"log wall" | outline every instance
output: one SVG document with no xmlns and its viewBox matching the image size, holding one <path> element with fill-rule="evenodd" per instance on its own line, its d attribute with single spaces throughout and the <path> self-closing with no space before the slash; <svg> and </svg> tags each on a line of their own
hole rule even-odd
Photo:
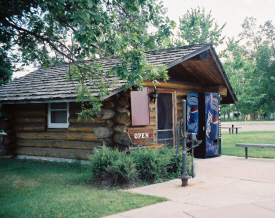
<svg viewBox="0 0 275 218">
<path fill-rule="evenodd" d="M 3 143 L 6 149 L 7 153 L 14 153 L 24 155 L 29 155 L 51 157 L 67 158 L 88 159 L 87 155 L 92 153 L 94 148 L 104 145 L 116 147 L 122 150 L 128 149 L 132 144 L 128 134 L 128 128 L 131 128 L 131 118 L 130 91 L 122 92 L 103 101 L 103 108 L 101 112 L 96 115 L 93 119 L 78 119 L 78 114 L 81 110 L 79 103 L 70 103 L 69 115 L 69 127 L 66 129 L 51 129 L 47 127 L 47 122 L 48 104 L 39 104 L 3 105 L 3 111 L 5 115 L 5 119 L 0 121 L 0 129 L 4 129 L 8 135 L 3 138 Z M 175 129 L 182 117 L 182 99 L 186 99 L 187 93 L 193 92 L 197 92 L 200 87 L 196 86 L 192 87 L 191 85 L 186 86 L 177 82 L 176 84 L 170 83 L 163 83 L 157 84 L 157 91 L 173 92 Z M 150 119 L 150 125 L 138 127 L 150 127 L 154 129 L 154 144 L 157 144 L 157 110 L 155 102 L 149 101 Z M 154 87 L 152 83 L 145 82 L 149 93 L 154 92 Z"/>
</svg>

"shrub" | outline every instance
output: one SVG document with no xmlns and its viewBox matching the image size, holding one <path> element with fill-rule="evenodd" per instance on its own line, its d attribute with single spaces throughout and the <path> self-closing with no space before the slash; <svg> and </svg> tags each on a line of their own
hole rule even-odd
<svg viewBox="0 0 275 218">
<path fill-rule="evenodd" d="M 90 168 L 92 175 L 92 180 L 98 182 L 103 182 L 109 185 L 122 185 L 127 183 L 136 179 L 136 170 L 135 165 L 131 157 L 126 155 L 126 153 L 115 150 L 108 149 L 108 148 L 104 146 L 101 150 L 94 149 L 94 154 L 89 157 L 89 162 Z"/>
<path fill-rule="evenodd" d="M 107 167 L 106 173 L 104 176 L 106 181 L 110 181 L 111 184 L 116 185 L 122 185 L 127 184 L 132 181 L 136 180 L 137 176 L 137 172 L 134 162 L 133 164 L 133 159 L 128 155 L 124 153 L 122 153 L 123 155 L 118 159 L 113 161 L 112 164 Z"/>
<path fill-rule="evenodd" d="M 182 173 L 182 151 L 180 150 L 176 158 L 176 149 L 174 148 L 148 149 L 140 149 L 132 150 L 129 154 L 115 150 L 111 150 L 105 147 L 100 150 L 94 149 L 94 154 L 89 157 L 90 161 L 89 163 L 93 181 L 103 183 L 107 185 L 118 186 L 124 185 L 136 180 L 137 178 L 141 181 L 154 182 L 160 182 L 167 179 L 179 178 Z M 191 175 L 191 156 L 188 154 L 187 163 L 188 174 Z"/>
<path fill-rule="evenodd" d="M 166 179 L 178 178 L 181 175 L 182 161 L 181 155 L 179 154 L 176 162 L 175 160 L 176 148 L 170 148 L 162 147 L 164 148 L 151 150 L 149 149 L 138 149 L 130 152 L 133 158 L 137 168 L 139 179 L 152 182 L 162 181 Z"/>
</svg>

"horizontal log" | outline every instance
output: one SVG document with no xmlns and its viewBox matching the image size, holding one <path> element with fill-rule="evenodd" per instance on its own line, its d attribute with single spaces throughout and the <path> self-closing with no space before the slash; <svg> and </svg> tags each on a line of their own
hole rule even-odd
<svg viewBox="0 0 275 218">
<path fill-rule="evenodd" d="M 96 136 L 98 139 L 111 137 L 114 133 L 114 132 L 113 128 L 105 127 L 96 127 L 98 128 L 94 128 L 94 132 Z"/>
<path fill-rule="evenodd" d="M 111 138 L 107 138 L 103 139 L 103 142 L 102 140 L 103 145 L 108 145 L 108 146 L 113 144 L 113 138 L 109 137 Z"/>
<path fill-rule="evenodd" d="M 104 126 L 107 127 L 113 127 L 114 125 L 114 121 L 112 120 L 105 120 Z"/>
<path fill-rule="evenodd" d="M 182 104 L 182 100 L 185 98 L 182 97 L 178 97 L 177 100 L 177 104 Z"/>
<path fill-rule="evenodd" d="M 77 159 L 86 160 L 88 159 L 88 155 L 90 155 L 94 152 L 92 150 L 88 150 L 72 149 L 66 149 L 48 148 L 44 148 L 24 147 L 17 147 L 15 150 L 18 155 L 38 156 L 43 157 L 51 157 L 60 158 Z"/>
<path fill-rule="evenodd" d="M 18 123 L 45 123 L 46 121 L 46 115 L 17 115 L 15 119 L 15 122 Z"/>
<path fill-rule="evenodd" d="M 69 114 L 72 115 L 73 114 L 77 114 L 81 112 L 81 107 L 80 106 L 78 107 L 72 107 L 70 106 L 69 110 Z"/>
<path fill-rule="evenodd" d="M 29 104 L 18 104 L 14 107 L 17 109 L 22 110 L 46 110 L 46 106 L 47 108 L 46 104 L 42 103 L 33 103 Z"/>
<path fill-rule="evenodd" d="M 185 83 L 173 81 L 163 82 L 154 83 L 147 81 L 144 82 L 147 87 L 165 88 L 172 89 L 186 89 L 201 90 L 202 88 L 202 86 L 195 84 Z"/>
<path fill-rule="evenodd" d="M 122 107 L 129 107 L 130 105 L 130 101 L 129 97 L 124 96 L 120 98 L 118 102 L 118 105 Z"/>
<path fill-rule="evenodd" d="M 80 141 L 76 141 L 56 140 L 34 140 L 18 139 L 16 143 L 17 146 L 24 147 L 36 147 L 53 148 L 72 149 L 83 149 L 90 150 L 98 146 L 102 146 L 103 142 L 92 142 Z"/>
<path fill-rule="evenodd" d="M 23 133 L 16 133 L 16 137 L 19 139 L 31 139 L 38 140 L 42 139 L 49 140 L 65 140 L 65 136 L 66 132 L 37 132 L 25 133 L 21 132 Z"/>
<path fill-rule="evenodd" d="M 188 93 L 192 93 L 197 91 L 195 90 L 184 90 L 178 91 L 177 89 L 176 94 L 176 96 L 179 97 L 183 97 L 187 96 Z"/>
<path fill-rule="evenodd" d="M 128 134 L 129 133 L 115 133 L 113 137 L 115 143 L 122 144 L 122 145 L 131 146 L 132 144 L 131 140 Z"/>
<path fill-rule="evenodd" d="M 16 137 L 19 139 L 28 139 L 37 140 L 41 139 L 50 140 L 58 140 L 81 141 L 103 141 L 102 139 L 98 139 L 94 133 L 89 133 L 71 132 L 39 132 L 25 133 L 21 132 L 23 133 L 16 133 Z"/>
<path fill-rule="evenodd" d="M 1 113 L 2 112 L 4 118 L 7 118 L 9 120 L 13 120 L 15 118 L 15 114 L 13 112 L 9 111 L 3 111 L 2 109 Z"/>
<path fill-rule="evenodd" d="M 17 124 L 15 127 L 15 131 L 20 132 L 45 132 L 46 125 L 45 121 L 44 123 L 35 123 L 21 124 Z"/>
<path fill-rule="evenodd" d="M 12 125 L 11 121 L 7 120 L 0 120 L 0 129 L 6 130 L 4 129 L 9 129 Z"/>
<path fill-rule="evenodd" d="M 14 135 L 15 133 L 15 132 L 14 128 L 9 128 L 11 129 L 5 129 L 4 132 L 9 135 Z"/>
<path fill-rule="evenodd" d="M 156 111 L 150 111 L 150 118 L 156 118 Z"/>
<path fill-rule="evenodd" d="M 124 113 L 117 113 L 114 118 L 113 121 L 114 119 L 115 123 L 119 124 L 123 124 L 128 125 L 126 124 L 131 124 L 131 120 L 130 117 L 127 112 L 122 112 Z"/>
<path fill-rule="evenodd" d="M 206 87 L 204 88 L 204 92 L 214 92 L 218 93 L 222 96 L 227 96 L 227 88 L 223 85 L 216 85 L 218 86 L 214 86 Z"/>
<path fill-rule="evenodd" d="M 122 152 L 123 151 L 129 151 L 130 149 L 130 147 L 125 145 L 120 144 L 116 144 L 111 147 L 114 149 L 116 149 Z"/>
<path fill-rule="evenodd" d="M 102 141 L 102 139 L 98 139 L 94 133 L 88 133 L 72 132 L 68 132 L 66 133 L 65 134 L 65 139 L 67 140 L 76 141 L 80 140 L 78 141 Z"/>
<path fill-rule="evenodd" d="M 106 123 L 91 123 L 93 124 L 87 123 L 71 123 L 68 128 L 69 131 L 74 132 L 94 132 L 94 128 L 101 127 Z"/>
<path fill-rule="evenodd" d="M 22 110 L 16 110 L 14 113 L 17 115 L 15 116 L 26 115 L 33 115 L 31 116 L 40 115 L 46 115 L 46 111 L 44 110 L 36 110 L 32 109 L 34 110 L 20 109 Z"/>
<path fill-rule="evenodd" d="M 115 108 L 116 105 L 115 102 L 111 101 L 104 101 L 103 104 L 103 108 L 107 109 L 111 109 Z"/>
<path fill-rule="evenodd" d="M 177 110 L 182 110 L 182 103 L 178 103 L 177 106 Z"/>
<path fill-rule="evenodd" d="M 130 95 L 130 91 L 129 90 L 127 91 L 121 92 L 123 96 L 129 97 Z"/>
<path fill-rule="evenodd" d="M 110 109 L 101 109 L 101 111 L 96 114 L 97 119 L 102 120 L 112 119 L 114 116 L 115 115 L 115 111 Z"/>
<path fill-rule="evenodd" d="M 181 110 L 177 110 L 177 117 L 182 118 L 182 111 Z"/>
<path fill-rule="evenodd" d="M 123 112 L 128 114 L 128 116 L 130 116 L 130 112 L 131 113 L 129 109 L 125 108 L 126 107 L 117 106 L 117 108 L 116 108 L 119 113 L 123 113 Z"/>
<path fill-rule="evenodd" d="M 4 135 L 2 138 L 2 143 L 4 146 L 7 145 L 12 144 L 16 142 L 16 136 L 14 135 Z"/>
<path fill-rule="evenodd" d="M 6 150 L 10 150 L 15 148 L 18 146 L 14 143 L 5 145 L 4 146 Z"/>
<path fill-rule="evenodd" d="M 156 119 L 154 118 L 150 118 L 150 125 L 155 126 L 156 124 Z"/>
<path fill-rule="evenodd" d="M 96 118 L 90 119 L 78 119 L 78 116 L 76 115 L 70 115 L 69 119 L 69 123 L 103 123 L 106 121 L 104 120 L 100 120 Z"/>
<path fill-rule="evenodd" d="M 156 108 L 156 104 L 152 101 L 150 101 L 149 104 L 149 108 L 154 109 Z"/>
<path fill-rule="evenodd" d="M 127 132 L 127 128 L 126 125 L 118 125 L 114 126 L 114 131 L 118 133 L 123 133 Z"/>
</svg>

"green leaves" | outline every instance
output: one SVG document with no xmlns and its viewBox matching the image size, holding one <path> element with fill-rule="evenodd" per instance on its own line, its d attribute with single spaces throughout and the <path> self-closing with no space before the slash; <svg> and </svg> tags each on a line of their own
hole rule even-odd
<svg viewBox="0 0 275 218">
<path fill-rule="evenodd" d="M 210 43 L 216 46 L 223 43 L 223 41 L 225 37 L 222 37 L 222 31 L 225 26 L 225 24 L 223 24 L 220 28 L 213 17 L 212 19 L 211 10 L 207 15 L 204 8 L 199 7 L 197 8 L 186 11 L 188 12 L 181 17 L 180 19 L 179 30 L 179 40 L 176 44 L 188 44 L 188 45 L 204 43 Z"/>
<path fill-rule="evenodd" d="M 271 36 L 275 32 L 275 28 L 270 20 L 258 28 L 256 27 L 256 18 L 246 18 L 243 24 L 243 32 L 239 35 L 243 38 L 240 42 L 230 38 L 227 43 L 227 49 L 223 54 L 227 59 L 224 65 L 225 69 L 236 94 L 238 95 L 239 102 L 235 104 L 236 110 L 240 111 L 244 114 L 250 114 L 267 112 L 271 113 L 275 111 L 275 83 L 274 79 L 275 73 L 275 46 L 275 38 Z M 245 42 L 245 46 L 241 45 Z"/>
</svg>

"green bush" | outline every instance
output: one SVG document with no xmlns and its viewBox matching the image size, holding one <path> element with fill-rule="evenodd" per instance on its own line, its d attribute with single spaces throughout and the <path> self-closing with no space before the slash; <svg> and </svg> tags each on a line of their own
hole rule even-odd
<svg viewBox="0 0 275 218">
<path fill-rule="evenodd" d="M 176 163 L 175 160 L 176 148 L 169 148 L 163 147 L 165 148 L 149 150 L 151 149 L 138 149 L 130 152 L 133 158 L 137 168 L 139 179 L 147 181 L 154 182 L 162 181 L 166 179 L 178 178 L 181 173 L 182 162 L 179 154 Z"/>
<path fill-rule="evenodd" d="M 117 150 L 113 150 L 103 147 L 102 150 L 95 150 L 93 155 L 90 156 L 90 161 L 89 163 L 93 181 L 103 183 L 106 185 L 119 186 L 127 184 L 138 179 L 142 182 L 160 182 L 169 179 L 178 178 L 182 173 L 182 152 L 180 150 L 176 158 L 176 149 L 174 148 L 148 149 L 139 149 L 133 150 L 128 154 Z M 189 155 L 187 159 L 187 166 L 189 175 L 191 175 L 191 156 Z"/>
<path fill-rule="evenodd" d="M 94 154 L 89 157 L 89 162 L 90 168 L 92 175 L 92 180 L 100 183 L 104 181 L 105 184 L 112 185 L 122 185 L 127 183 L 136 179 L 136 169 L 133 161 L 130 156 L 123 152 L 118 151 L 117 149 L 115 150 L 108 149 L 108 148 L 104 146 L 101 150 L 94 149 Z"/>
<path fill-rule="evenodd" d="M 124 153 L 122 153 L 123 155 L 118 159 L 113 161 L 111 165 L 108 166 L 106 171 L 107 171 L 105 175 L 105 180 L 110 181 L 111 184 L 116 185 L 123 185 L 127 184 L 132 181 L 136 180 L 137 176 L 137 171 L 134 163 L 132 157 Z"/>
</svg>

